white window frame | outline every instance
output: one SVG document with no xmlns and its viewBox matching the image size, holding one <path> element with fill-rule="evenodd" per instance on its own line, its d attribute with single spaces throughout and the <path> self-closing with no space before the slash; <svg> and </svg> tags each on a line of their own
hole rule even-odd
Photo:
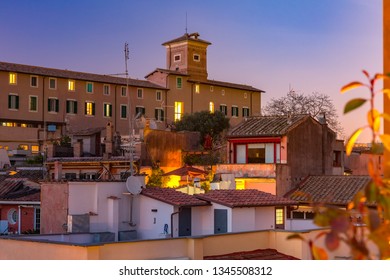
<svg viewBox="0 0 390 280">
<path fill-rule="evenodd" d="M 158 111 L 158 117 L 156 119 L 157 122 L 162 122 L 164 121 L 164 117 L 165 113 L 163 108 L 161 107 L 157 107 L 154 109 Z M 160 113 L 162 112 L 163 114 Z"/>
<path fill-rule="evenodd" d="M 156 101 L 162 101 L 162 91 L 158 90 L 156 92 Z"/>
<path fill-rule="evenodd" d="M 87 117 L 94 117 L 96 114 L 96 106 L 95 102 L 90 100 L 86 100 L 85 102 L 84 100 L 84 115 Z M 91 107 L 91 114 L 88 114 L 88 109 L 86 108 L 88 104 L 89 104 L 93 105 Z M 95 113 L 94 110 L 94 106 L 95 108 Z"/>
<path fill-rule="evenodd" d="M 232 117 L 236 118 L 239 117 L 239 107 L 236 105 L 232 105 L 231 108 L 231 117 L 234 118 Z M 235 111 L 238 113 L 236 115 L 234 114 L 233 113 L 233 108 L 237 109 Z"/>
<path fill-rule="evenodd" d="M 126 97 L 127 95 L 127 87 L 126 86 L 122 86 L 121 89 L 121 95 L 122 97 Z"/>
<path fill-rule="evenodd" d="M 193 56 L 193 61 L 198 62 L 200 62 L 200 54 L 194 53 Z M 196 58 L 197 55 L 197 60 Z"/>
<path fill-rule="evenodd" d="M 250 113 L 249 108 L 250 107 L 244 106 L 242 108 L 243 117 L 249 117 Z M 247 115 L 244 114 L 244 111 L 247 111 Z"/>
<path fill-rule="evenodd" d="M 77 103 L 77 100 L 73 99 L 67 99 L 66 102 L 67 102 L 69 101 L 73 103 L 72 110 L 69 110 L 72 112 L 65 112 L 68 114 L 74 115 L 78 113 L 73 109 L 75 109 L 74 104 Z"/>
<path fill-rule="evenodd" d="M 57 112 L 56 110 L 56 100 L 60 100 L 56 97 L 48 97 L 48 102 L 50 102 L 50 105 L 51 105 L 51 102 L 55 101 L 54 102 L 54 107 L 50 106 L 51 107 L 50 109 L 54 109 L 55 110 L 48 110 L 48 113 L 54 114 L 58 114 L 59 112 L 59 107 Z"/>
<path fill-rule="evenodd" d="M 104 84 L 103 87 L 103 95 L 107 95 L 106 96 L 110 95 L 110 85 L 108 84 Z"/>
<path fill-rule="evenodd" d="M 228 106 L 225 104 L 220 104 L 220 110 L 223 114 L 224 112 L 224 114 L 226 117 L 228 113 L 227 109 L 228 111 Z M 222 112 L 221 107 L 224 107 L 225 111 L 223 111 Z"/>
</svg>

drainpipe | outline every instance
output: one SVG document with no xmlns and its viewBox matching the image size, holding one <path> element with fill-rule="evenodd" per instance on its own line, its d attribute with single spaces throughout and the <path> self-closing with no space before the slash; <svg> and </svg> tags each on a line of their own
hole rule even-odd
<svg viewBox="0 0 390 280">
<path fill-rule="evenodd" d="M 21 232 L 21 210 L 22 206 L 20 204 L 18 207 L 18 233 L 20 236 Z"/>
<path fill-rule="evenodd" d="M 171 215 L 171 238 L 173 238 L 173 216 L 180 213 L 182 209 L 181 208 L 180 206 L 179 209 L 179 210 L 175 212 L 174 211 Z"/>
</svg>

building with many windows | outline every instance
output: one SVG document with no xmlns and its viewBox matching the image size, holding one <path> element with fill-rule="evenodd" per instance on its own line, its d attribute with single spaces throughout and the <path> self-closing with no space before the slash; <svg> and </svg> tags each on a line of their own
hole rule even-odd
<svg viewBox="0 0 390 280">
<path fill-rule="evenodd" d="M 159 68 L 146 76 L 146 80 L 130 79 L 106 75 L 102 75 L 11 63 L 0 62 L 0 148 L 21 152 L 38 153 L 46 140 L 55 140 L 83 129 L 104 127 L 109 121 L 121 135 L 128 135 L 131 127 L 131 116 L 142 114 L 145 118 L 154 121 L 153 128 L 165 129 L 168 125 L 181 118 L 183 114 L 206 110 L 220 110 L 231 119 L 231 124 L 235 125 L 245 117 L 260 114 L 262 90 L 250 86 L 211 80 L 207 79 L 207 48 L 210 43 L 200 39 L 198 33 L 186 34 L 181 37 L 163 44 L 167 51 L 167 69 Z"/>
</svg>

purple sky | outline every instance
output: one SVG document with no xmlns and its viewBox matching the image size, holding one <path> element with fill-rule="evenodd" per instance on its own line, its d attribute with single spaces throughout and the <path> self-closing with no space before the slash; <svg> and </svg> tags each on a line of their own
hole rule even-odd
<svg viewBox="0 0 390 280">
<path fill-rule="evenodd" d="M 132 78 L 144 79 L 145 75 L 158 67 L 165 68 L 165 49 L 161 43 L 183 35 L 186 27 L 186 12 L 188 32 L 199 32 L 202 39 L 212 42 L 208 49 L 208 68 L 209 78 L 229 82 L 248 84 L 266 91 L 262 99 L 264 105 L 273 97 L 284 96 L 290 88 L 301 93 L 321 92 L 331 96 L 338 110 L 340 120 L 348 135 L 365 121 L 366 107 L 343 117 L 342 110 L 345 104 L 350 98 L 364 96 L 366 92 L 356 91 L 342 95 L 338 92 L 342 86 L 354 80 L 363 80 L 362 69 L 373 73 L 382 72 L 382 0 L 215 0 L 211 1 L 155 0 L 138 1 L 128 0 L 1 0 L 0 5 L 0 61 L 11 62 L 102 74 L 124 73 L 124 43 L 129 42 L 130 52 L 129 72 Z M 366 134 L 359 141 L 370 141 Z M 382 110 L 381 98 L 377 107 Z"/>
</svg>

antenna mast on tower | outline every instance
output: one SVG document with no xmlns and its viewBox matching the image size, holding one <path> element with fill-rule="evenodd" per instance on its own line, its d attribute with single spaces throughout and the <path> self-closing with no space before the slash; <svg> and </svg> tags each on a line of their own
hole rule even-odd
<svg viewBox="0 0 390 280">
<path fill-rule="evenodd" d="M 125 67 L 126 87 L 126 95 L 128 99 L 128 107 L 129 127 L 129 144 L 130 160 L 129 164 L 130 168 L 130 176 L 134 176 L 133 163 L 133 144 L 134 146 L 133 139 L 133 121 L 131 115 L 131 103 L 129 91 L 128 89 L 129 85 L 128 67 L 129 53 L 129 49 L 128 44 L 126 41 L 124 50 L 125 56 Z"/>
</svg>

